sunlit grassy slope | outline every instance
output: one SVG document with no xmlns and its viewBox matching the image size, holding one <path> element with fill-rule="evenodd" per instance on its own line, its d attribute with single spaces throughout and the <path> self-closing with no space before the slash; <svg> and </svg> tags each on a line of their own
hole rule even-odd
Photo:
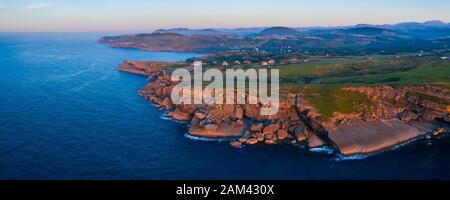
<svg viewBox="0 0 450 200">
<path fill-rule="evenodd" d="M 309 84 L 332 85 L 359 85 L 394 84 L 439 84 L 450 85 L 450 61 L 442 59 L 436 56 L 418 57 L 411 56 L 398 58 L 390 56 L 375 57 L 373 60 L 368 60 L 367 57 L 355 57 L 317 60 L 310 62 L 284 66 L 280 67 L 280 73 L 283 84 Z"/>
<path fill-rule="evenodd" d="M 355 57 L 339 58 L 317 59 L 309 62 L 284 66 L 280 66 L 280 74 L 282 85 L 284 92 L 300 93 L 304 95 L 304 99 L 308 102 L 322 114 L 325 119 L 333 116 L 334 112 L 347 114 L 356 112 L 355 105 L 366 105 L 366 112 L 374 104 L 365 96 L 358 93 L 341 90 L 345 86 L 378 85 L 382 84 L 401 85 L 436 84 L 442 85 L 445 87 L 450 87 L 450 61 L 441 59 L 440 57 L 434 56 L 417 57 L 415 56 L 398 57 L 390 56 L 380 56 L 369 60 L 367 57 Z"/>
<path fill-rule="evenodd" d="M 287 92 L 301 94 L 303 98 L 315 108 L 319 113 L 323 115 L 323 120 L 327 120 L 328 118 L 333 117 L 334 113 L 337 112 L 344 114 L 348 114 L 355 113 L 355 106 L 361 105 L 365 105 L 363 110 L 358 110 L 363 112 L 367 112 L 373 107 L 373 103 L 368 99 L 368 97 L 355 92 L 347 91 L 343 90 L 341 87 L 335 86 L 317 86 L 309 85 L 307 86 L 288 86 L 284 88 Z"/>
<path fill-rule="evenodd" d="M 296 64 L 273 66 L 280 69 L 281 93 L 297 93 L 303 95 L 304 99 L 315 108 L 318 112 L 322 114 L 325 120 L 333 116 L 335 112 L 345 114 L 349 114 L 357 112 L 368 112 L 374 104 L 365 96 L 356 92 L 344 91 L 341 87 L 350 86 L 366 86 L 387 84 L 392 85 L 408 85 L 431 84 L 438 84 L 446 87 L 450 87 L 450 60 L 444 60 L 439 56 L 428 56 L 405 55 L 401 56 L 375 56 L 370 59 L 366 56 L 327 57 L 319 56 L 309 58 L 310 61 Z M 246 69 L 251 68 L 265 68 L 256 63 L 252 65 L 240 66 L 237 67 Z M 235 66 L 226 67 L 218 65 L 216 66 L 206 66 L 205 70 L 212 67 L 222 70 Z M 356 106 L 360 110 L 355 110 Z M 205 85 L 209 83 L 205 81 Z"/>
</svg>

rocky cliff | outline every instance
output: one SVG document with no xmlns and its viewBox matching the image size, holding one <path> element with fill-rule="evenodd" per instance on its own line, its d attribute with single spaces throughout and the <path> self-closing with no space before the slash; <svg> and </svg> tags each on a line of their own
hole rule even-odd
<svg viewBox="0 0 450 200">
<path fill-rule="evenodd" d="M 450 111 L 448 106 L 449 90 L 440 86 L 408 86 L 396 87 L 388 86 L 366 87 L 348 87 L 342 89 L 367 95 L 377 106 L 372 112 L 341 115 L 337 112 L 334 118 L 324 121 L 320 120 L 320 113 L 303 101 L 302 94 L 286 94 L 281 96 L 279 113 L 272 116 L 263 116 L 259 115 L 262 105 L 208 105 L 204 104 L 196 105 L 174 105 L 170 97 L 172 89 L 177 83 L 170 80 L 169 72 L 173 68 L 166 68 L 170 63 L 136 62 L 125 62 L 120 65 L 120 70 L 133 73 L 147 75 L 152 81 L 143 90 L 138 91 L 146 99 L 155 103 L 158 108 L 168 112 L 167 117 L 190 123 L 189 134 L 199 137 L 212 138 L 223 138 L 234 139 L 230 144 L 234 147 L 239 147 L 261 143 L 269 145 L 278 143 L 303 144 L 309 148 L 315 148 L 327 145 L 333 147 L 343 155 L 367 154 L 378 152 L 419 137 L 427 137 L 431 135 L 438 135 L 446 130 Z M 178 63 L 181 67 L 184 63 Z"/>
<path fill-rule="evenodd" d="M 370 119 L 385 119 L 396 118 L 403 121 L 412 121 L 416 120 L 425 121 L 433 121 L 438 120 L 450 122 L 448 116 L 450 109 L 450 91 L 447 87 L 434 85 L 422 85 L 418 86 L 386 86 L 364 87 L 348 87 L 343 90 L 355 91 L 368 96 L 376 105 L 376 109 L 366 117 Z"/>
</svg>

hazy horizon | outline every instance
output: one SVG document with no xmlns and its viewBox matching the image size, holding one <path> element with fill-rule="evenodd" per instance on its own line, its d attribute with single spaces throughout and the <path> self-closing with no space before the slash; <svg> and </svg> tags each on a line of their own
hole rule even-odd
<svg viewBox="0 0 450 200">
<path fill-rule="evenodd" d="M 214 2 L 203 0 L 194 0 L 187 2 L 179 0 L 153 1 L 133 0 L 129 1 L 109 0 L 90 1 L 84 0 L 40 0 L 36 1 L 28 0 L 0 0 L 0 32 L 130 32 L 149 31 L 164 28 L 189 28 L 193 29 L 212 28 L 238 28 L 279 26 L 296 27 L 324 27 L 347 26 L 359 24 L 392 24 L 404 22 L 423 22 L 433 20 L 440 20 L 446 23 L 450 22 L 449 1 L 441 0 L 400 0 L 393 2 L 385 0 L 369 1 L 344 0 L 340 1 L 324 0 L 313 2 L 302 0 L 257 1 L 253 0 L 242 2 L 231 0 L 224 2 Z"/>
</svg>

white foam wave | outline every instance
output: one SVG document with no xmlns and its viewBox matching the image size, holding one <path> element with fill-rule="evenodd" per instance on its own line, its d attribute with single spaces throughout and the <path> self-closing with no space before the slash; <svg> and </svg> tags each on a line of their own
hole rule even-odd
<svg viewBox="0 0 450 200">
<path fill-rule="evenodd" d="M 337 154 L 337 157 L 330 159 L 333 161 L 339 161 L 356 160 L 362 160 L 367 158 L 368 157 L 373 155 L 374 154 L 366 155 L 359 155 L 345 156 L 341 154 Z"/>
<path fill-rule="evenodd" d="M 210 142 L 229 142 L 233 140 L 234 139 L 220 139 L 206 138 L 193 136 L 187 133 L 184 136 L 184 137 L 195 141 Z"/>
<path fill-rule="evenodd" d="M 172 118 L 166 116 L 166 114 L 165 114 L 160 117 L 160 118 L 164 120 L 176 122 L 182 124 L 187 124 L 190 122 L 185 122 L 176 120 Z"/>
<path fill-rule="evenodd" d="M 326 154 L 330 154 L 334 152 L 334 149 L 330 147 L 326 146 L 321 147 L 313 148 L 309 149 L 310 152 L 317 153 Z"/>
</svg>

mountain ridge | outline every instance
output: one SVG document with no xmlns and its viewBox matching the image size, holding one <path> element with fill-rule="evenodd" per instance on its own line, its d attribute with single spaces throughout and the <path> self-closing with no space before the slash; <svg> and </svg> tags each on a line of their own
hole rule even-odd
<svg viewBox="0 0 450 200">
<path fill-rule="evenodd" d="M 446 49 L 450 45 L 450 41 L 445 39 L 450 37 L 450 27 L 441 21 L 434 20 L 422 23 L 416 22 L 408 22 L 391 25 L 379 25 L 361 24 L 345 27 L 330 27 L 326 28 L 300 29 L 278 26 L 266 28 L 212 29 L 189 29 L 185 28 L 165 29 L 160 29 L 152 33 L 144 33 L 132 35 L 106 36 L 99 39 L 98 43 L 107 43 L 113 48 L 135 48 L 147 51 L 164 51 L 210 53 L 237 50 L 260 50 L 270 52 L 303 51 L 323 52 L 328 51 L 338 53 L 364 53 L 375 53 L 379 52 L 390 53 L 416 52 L 437 49 Z"/>
</svg>

